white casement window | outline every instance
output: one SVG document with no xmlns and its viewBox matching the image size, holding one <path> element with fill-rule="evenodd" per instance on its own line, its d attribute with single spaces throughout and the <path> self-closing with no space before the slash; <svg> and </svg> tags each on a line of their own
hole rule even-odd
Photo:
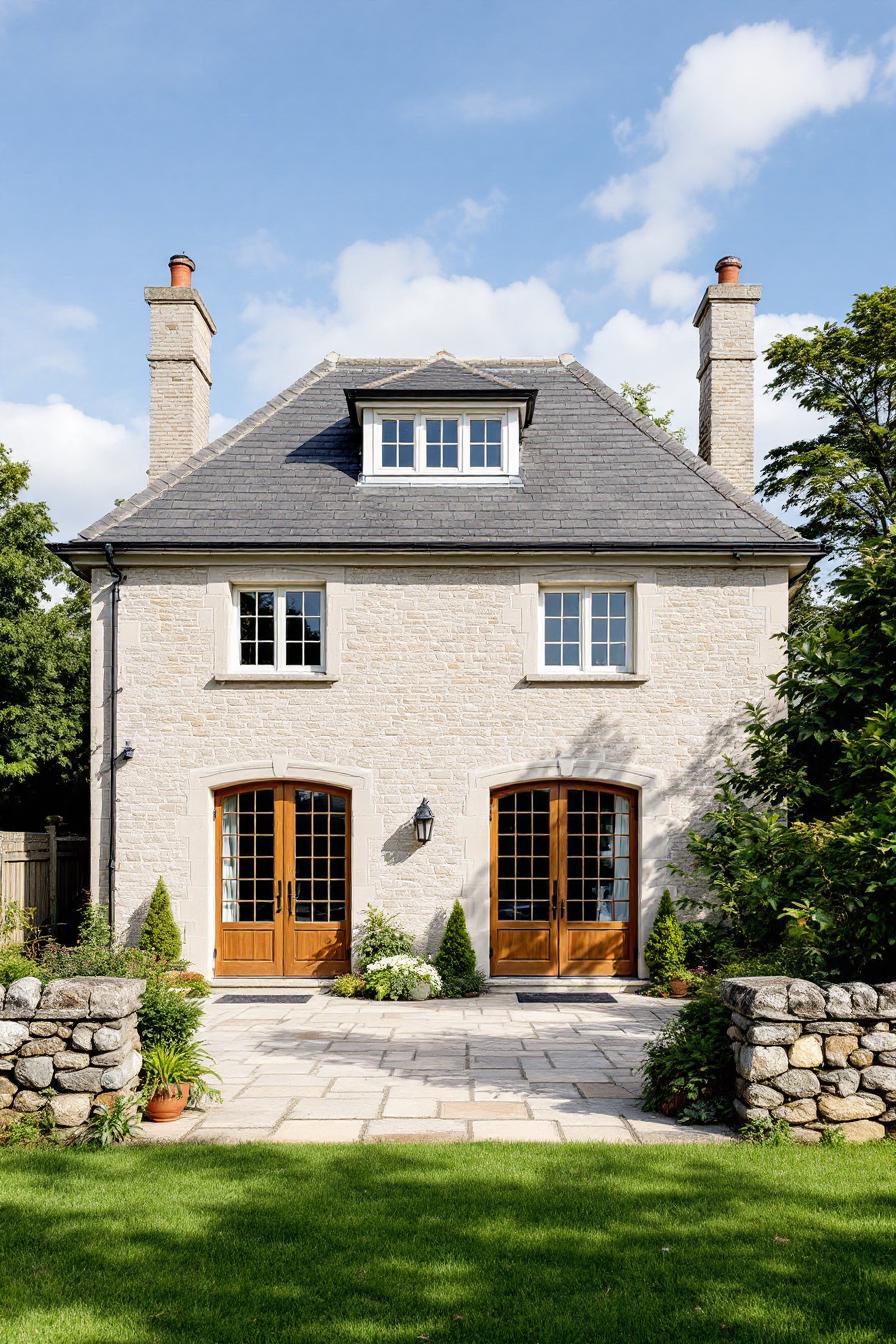
<svg viewBox="0 0 896 1344">
<path fill-rule="evenodd" d="M 519 410 L 515 408 L 496 411 L 443 409 L 379 411 L 364 410 L 364 462 L 363 481 L 400 478 L 411 481 L 421 477 L 451 481 L 475 480 L 481 483 L 519 477 Z"/>
<path fill-rule="evenodd" d="M 235 667 L 274 672 L 319 673 L 325 668 L 325 590 L 320 587 L 271 586 L 263 588 L 240 587 L 234 590 L 235 622 Z"/>
<path fill-rule="evenodd" d="M 624 588 L 542 588 L 541 595 L 541 667 L 544 672 L 629 673 L 632 669 L 632 611 L 631 590 Z"/>
</svg>

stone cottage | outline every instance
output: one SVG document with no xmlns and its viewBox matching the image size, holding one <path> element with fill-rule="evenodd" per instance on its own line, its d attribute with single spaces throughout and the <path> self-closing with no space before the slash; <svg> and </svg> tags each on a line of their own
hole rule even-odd
<svg viewBox="0 0 896 1344">
<path fill-rule="evenodd" d="M 172 257 L 170 285 L 145 290 L 151 316 L 149 485 L 58 550 L 93 585 L 92 886 L 122 934 L 136 934 L 157 875 L 166 877 L 191 962 L 217 977 L 327 977 L 349 968 L 353 932 L 371 901 L 387 909 L 431 947 L 455 896 L 462 900 L 481 967 L 495 977 L 631 977 L 644 972 L 642 949 L 661 892 L 711 794 L 714 773 L 745 699 L 761 698 L 779 661 L 790 588 L 817 550 L 755 502 L 753 490 L 753 313 L 761 289 L 740 283 L 737 258 L 724 258 L 698 307 L 700 457 L 670 438 L 568 354 L 526 359 L 330 355 L 217 441 L 207 444 L 213 319 L 194 283 L 191 259 Z"/>
</svg>

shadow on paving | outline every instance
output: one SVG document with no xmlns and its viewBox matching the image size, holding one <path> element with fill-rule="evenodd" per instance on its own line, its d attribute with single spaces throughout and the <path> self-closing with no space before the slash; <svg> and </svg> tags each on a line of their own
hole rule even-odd
<svg viewBox="0 0 896 1344">
<path fill-rule="evenodd" d="M 391 1344 L 422 1339 L 486 1344 L 619 1344 L 732 1339 L 767 1344 L 882 1344 L 896 1333 L 896 1270 L 893 1257 L 895 1168 L 889 1143 L 856 1150 L 725 1149 L 498 1146 L 358 1146 L 131 1149 L 106 1154 L 10 1152 L 0 1155 L 3 1254 L 0 1258 L 0 1341 L 63 1344 L 281 1343 Z"/>
</svg>

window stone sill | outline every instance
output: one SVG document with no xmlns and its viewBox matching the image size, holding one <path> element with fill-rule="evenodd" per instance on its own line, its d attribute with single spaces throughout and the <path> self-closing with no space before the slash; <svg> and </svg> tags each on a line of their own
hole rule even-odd
<svg viewBox="0 0 896 1344">
<path fill-rule="evenodd" d="M 250 669 L 214 672 L 213 680 L 218 683 L 295 684 L 332 684 L 339 680 L 339 675 L 331 673 L 267 672 Z"/>
<path fill-rule="evenodd" d="M 525 679 L 526 683 L 541 684 L 630 684 L 635 685 L 647 683 L 650 679 L 646 674 L 586 672 L 579 671 L 569 672 L 551 672 L 543 671 L 526 673 Z"/>
</svg>

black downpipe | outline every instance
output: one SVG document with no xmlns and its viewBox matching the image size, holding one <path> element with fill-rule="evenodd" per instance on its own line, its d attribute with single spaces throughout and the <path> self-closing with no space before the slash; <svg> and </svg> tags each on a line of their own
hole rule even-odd
<svg viewBox="0 0 896 1344">
<path fill-rule="evenodd" d="M 109 925 L 114 934 L 115 924 L 116 829 L 117 718 L 118 672 L 117 638 L 118 634 L 118 607 L 120 599 L 120 585 L 124 577 L 121 571 L 114 563 L 112 544 L 107 542 L 103 547 L 108 569 L 113 579 L 110 593 L 111 609 L 110 632 L 110 691 L 109 696 L 110 718 L 109 743 L 109 824 L 107 888 Z"/>
</svg>

